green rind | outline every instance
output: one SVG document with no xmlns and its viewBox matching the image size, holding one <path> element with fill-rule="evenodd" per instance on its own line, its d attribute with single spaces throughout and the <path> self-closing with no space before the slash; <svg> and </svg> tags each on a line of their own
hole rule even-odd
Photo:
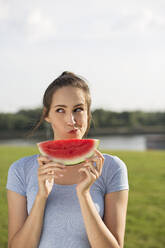
<svg viewBox="0 0 165 248">
<path fill-rule="evenodd" d="M 94 150 L 99 146 L 100 140 L 98 139 L 94 139 L 95 143 L 95 144 L 91 151 L 90 152 L 85 154 L 77 159 L 66 160 L 64 159 L 59 159 L 51 157 L 49 157 L 53 160 L 52 161 L 63 164 L 69 166 L 70 166 L 81 163 L 81 162 L 85 161 L 86 158 L 90 158 L 94 153 Z M 49 156 L 47 154 L 43 152 L 43 151 L 40 147 L 40 145 L 42 142 L 38 143 L 37 144 L 38 148 L 41 154 L 45 156 Z"/>
</svg>

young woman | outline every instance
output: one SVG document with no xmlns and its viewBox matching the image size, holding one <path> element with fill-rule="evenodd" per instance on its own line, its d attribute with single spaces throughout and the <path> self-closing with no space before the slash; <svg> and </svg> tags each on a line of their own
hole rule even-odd
<svg viewBox="0 0 165 248">
<path fill-rule="evenodd" d="M 52 162 L 47 156 L 35 155 L 22 158 L 12 164 L 9 169 L 7 184 L 8 210 L 8 247 L 15 248 L 88 248 L 123 248 L 128 197 L 128 184 L 127 169 L 125 163 L 117 157 L 99 152 L 96 149 L 94 155 L 83 163 L 68 167 L 58 163 Z M 87 84 L 84 79 L 70 72 L 64 72 L 48 86 L 43 98 L 43 113 L 39 124 L 43 121 L 49 122 L 52 127 L 55 140 L 60 139 L 70 139 L 74 138 L 81 139 L 87 135 L 90 126 L 91 116 L 90 108 L 91 104 L 90 92 Z"/>
</svg>

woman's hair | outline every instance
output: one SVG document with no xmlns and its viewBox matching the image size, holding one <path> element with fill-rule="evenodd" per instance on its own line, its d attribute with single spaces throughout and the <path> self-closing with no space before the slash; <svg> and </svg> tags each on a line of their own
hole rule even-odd
<svg viewBox="0 0 165 248">
<path fill-rule="evenodd" d="M 87 105 L 88 122 L 87 129 L 84 135 L 85 136 L 86 136 L 89 130 L 92 117 L 91 114 L 91 99 L 90 92 L 89 88 L 87 84 L 83 78 L 71 72 L 64 71 L 64 72 L 49 85 L 44 94 L 43 99 L 43 108 L 41 116 L 39 121 L 32 131 L 32 132 L 36 130 L 43 122 L 48 115 L 49 113 L 52 101 L 53 94 L 59 89 L 66 86 L 71 86 L 73 87 L 82 89 L 84 91 Z"/>
</svg>

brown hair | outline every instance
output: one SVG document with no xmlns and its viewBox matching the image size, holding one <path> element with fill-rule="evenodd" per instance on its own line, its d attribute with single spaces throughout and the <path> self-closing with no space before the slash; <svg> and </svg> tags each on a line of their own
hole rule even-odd
<svg viewBox="0 0 165 248">
<path fill-rule="evenodd" d="M 43 107 L 42 114 L 39 121 L 32 131 L 33 133 L 39 127 L 48 115 L 52 101 L 53 94 L 59 89 L 66 86 L 70 86 L 82 89 L 84 91 L 86 99 L 87 106 L 88 122 L 87 129 L 84 135 L 85 136 L 87 135 L 89 130 L 92 117 L 91 114 L 91 99 L 90 92 L 89 88 L 87 84 L 83 78 L 71 72 L 64 71 L 64 72 L 49 85 L 46 90 L 43 97 Z"/>
</svg>

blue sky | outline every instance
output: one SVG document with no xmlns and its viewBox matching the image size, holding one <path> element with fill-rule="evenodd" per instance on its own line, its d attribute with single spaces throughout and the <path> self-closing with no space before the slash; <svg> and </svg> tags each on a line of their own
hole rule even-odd
<svg viewBox="0 0 165 248">
<path fill-rule="evenodd" d="M 0 112 L 14 112 L 22 108 L 33 108 L 41 106 L 42 96 L 49 83 L 50 83 L 65 70 L 71 71 L 84 77 L 88 80 L 91 91 L 92 99 L 92 109 L 98 108 L 102 108 L 115 111 L 133 110 L 156 111 L 165 111 L 165 75 L 164 71 L 165 63 L 165 0 L 118 0 L 114 1 L 108 0 L 88 0 L 80 1 L 72 0 L 68 1 L 60 0 L 55 1 L 31 0 L 27 1 L 17 0 L 0 0 L 0 66 L 1 70 L 0 77 L 1 90 L 0 93 Z"/>
</svg>

